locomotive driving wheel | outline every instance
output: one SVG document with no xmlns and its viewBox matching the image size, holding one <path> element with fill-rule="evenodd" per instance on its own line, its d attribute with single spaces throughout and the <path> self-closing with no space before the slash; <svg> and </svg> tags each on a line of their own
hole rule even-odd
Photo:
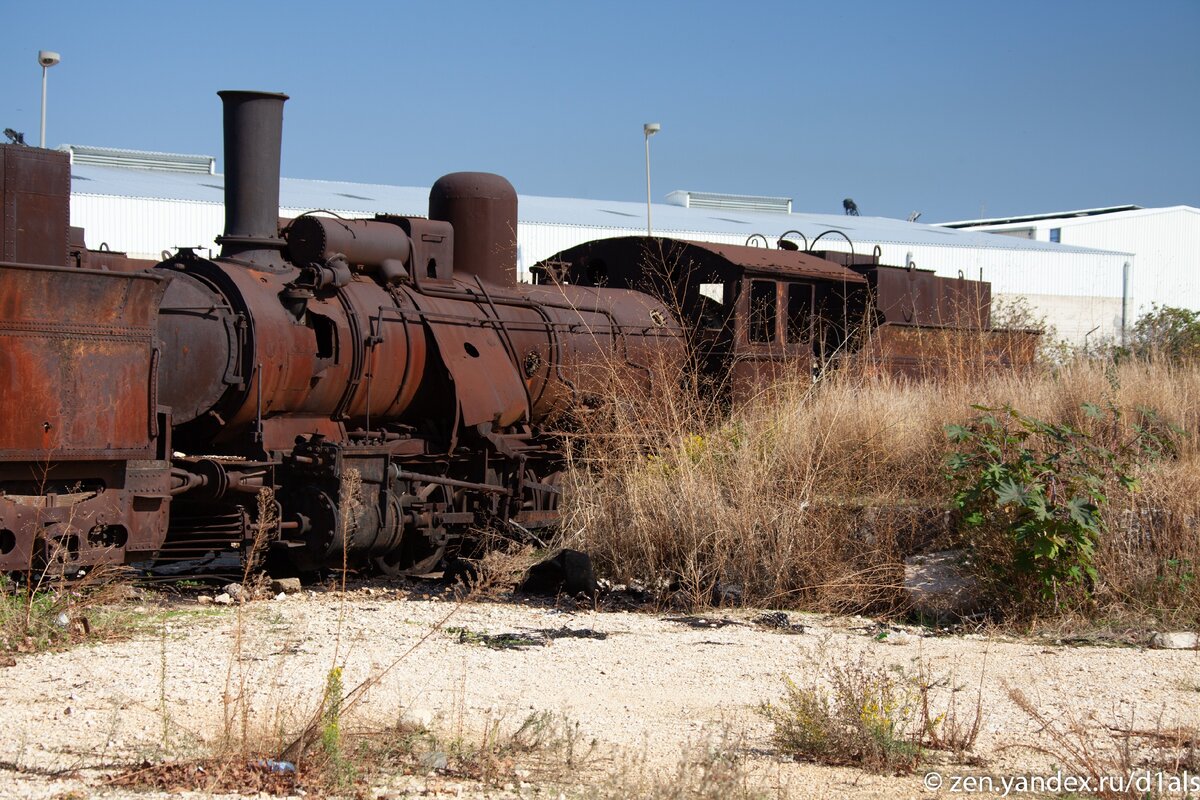
<svg viewBox="0 0 1200 800">
<path fill-rule="evenodd" d="M 525 490 L 522 507 L 526 510 L 541 512 L 552 512 L 557 511 L 561 494 L 562 470 L 556 470 L 541 478 L 531 469 L 526 469 L 524 476 Z"/>
<path fill-rule="evenodd" d="M 434 527 L 420 527 L 412 521 L 446 508 L 450 501 L 448 487 L 429 483 L 421 493 L 418 502 L 409 507 L 411 513 L 402 515 L 402 519 L 406 518 L 398 547 L 389 552 L 371 558 L 372 566 L 387 577 L 396 577 L 420 575 L 435 571 L 446 556 L 448 539 L 443 529 Z"/>
</svg>

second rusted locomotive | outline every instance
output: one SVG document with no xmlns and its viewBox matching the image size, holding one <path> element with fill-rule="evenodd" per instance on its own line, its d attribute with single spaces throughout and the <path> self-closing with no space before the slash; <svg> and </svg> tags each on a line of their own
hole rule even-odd
<svg viewBox="0 0 1200 800">
<path fill-rule="evenodd" d="M 113 563 L 198 567 L 236 553 L 266 552 L 275 569 L 311 574 L 330 567 L 370 567 L 392 574 L 426 572 L 489 526 L 525 532 L 557 521 L 561 455 L 547 429 L 616 382 L 650 392 L 697 351 L 700 368 L 742 393 L 770 378 L 781 364 L 806 370 L 847 350 L 851 331 L 867 320 L 898 332 L 867 339 L 883 369 L 903 373 L 930 363 L 910 342 L 914 332 L 986 330 L 987 284 L 942 279 L 844 256 L 636 237 L 584 244 L 536 266 L 534 285 L 516 281 L 517 198 L 508 181 L 486 173 L 447 174 L 431 188 L 428 218 L 381 215 L 365 221 L 312 213 L 281 223 L 278 217 L 283 94 L 221 91 L 225 110 L 226 222 L 217 259 L 186 249 L 155 265 L 86 250 L 68 220 L 69 168 L 64 154 L 5 145 L 0 167 L 4 204 L 0 266 L 0 572 Z"/>
</svg>

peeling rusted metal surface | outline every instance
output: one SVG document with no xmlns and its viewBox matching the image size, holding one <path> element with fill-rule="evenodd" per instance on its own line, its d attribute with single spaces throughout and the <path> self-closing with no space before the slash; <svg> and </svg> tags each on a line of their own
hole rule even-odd
<svg viewBox="0 0 1200 800">
<path fill-rule="evenodd" d="M 948 326 L 980 330 L 989 327 L 991 297 L 990 284 L 962 278 L 947 278 L 939 276 L 930 271 L 886 266 L 860 267 L 868 281 L 879 322 L 923 326 Z"/>
<path fill-rule="evenodd" d="M 477 302 L 434 297 L 412 292 L 410 296 L 437 346 L 441 361 L 449 373 L 453 394 L 457 401 L 462 424 L 470 426 L 486 424 L 502 427 L 530 419 L 528 393 L 505 345 L 503 325 L 482 325 L 484 317 Z"/>
<path fill-rule="evenodd" d="M 0 261 L 58 266 L 66 266 L 70 234 L 69 227 L 70 164 L 69 154 L 38 148 L 14 145 L 0 145 Z"/>
<path fill-rule="evenodd" d="M 157 310 L 164 286 L 162 279 L 152 274 L 128 274 L 61 268 L 0 265 L 0 396 L 5 398 L 5 420 L 0 426 L 0 461 L 55 458 L 92 459 L 148 458 L 154 454 L 153 427 L 158 395 L 155 377 Z"/>
</svg>

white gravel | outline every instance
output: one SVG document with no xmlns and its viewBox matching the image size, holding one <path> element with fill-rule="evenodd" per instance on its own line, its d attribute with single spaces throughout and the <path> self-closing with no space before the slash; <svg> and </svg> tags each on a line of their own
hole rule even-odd
<svg viewBox="0 0 1200 800">
<path fill-rule="evenodd" d="M 782 696 L 784 676 L 807 681 L 829 660 L 865 657 L 879 663 L 953 676 L 964 705 L 971 705 L 982 675 L 984 722 L 976 752 L 995 776 L 1048 772 L 1049 758 L 1013 745 L 1037 744 L 1036 725 L 1007 698 L 1007 687 L 1019 687 L 1053 717 L 1087 718 L 1139 727 L 1200 726 L 1200 652 L 1052 646 L 1037 642 L 924 636 L 917 630 L 879 642 L 867 632 L 867 619 L 790 615 L 809 626 L 804 634 L 791 635 L 746 624 L 697 630 L 652 613 L 571 611 L 537 605 L 451 602 L 377 590 L 293 595 L 229 609 L 180 602 L 166 624 L 129 640 L 76 647 L 64 652 L 19 656 L 16 666 L 0 669 L 0 797 L 126 796 L 97 784 L 107 765 L 202 752 L 230 726 L 239 732 L 243 717 L 226 713 L 244 698 L 247 724 L 267 738 L 283 724 L 294 728 L 318 707 L 330 667 L 340 664 L 346 689 L 382 674 L 357 716 L 362 723 L 407 717 L 446 730 L 474 730 L 495 717 L 514 727 L 532 711 L 555 711 L 578 723 L 585 735 L 660 770 L 672 770 L 682 751 L 718 731 L 733 731 L 747 749 L 749 766 L 769 794 L 793 797 L 878 797 L 935 796 L 922 788 L 922 773 L 901 778 L 787 762 L 770 755 L 767 723 L 754 709 Z M 461 642 L 446 626 L 493 634 L 565 627 L 606 632 L 608 639 L 561 638 L 544 647 L 502 651 Z M 746 623 L 756 612 L 738 610 L 731 616 Z M 946 775 L 981 770 L 946 766 Z M 47 774 L 78 771 L 74 778 Z"/>
</svg>

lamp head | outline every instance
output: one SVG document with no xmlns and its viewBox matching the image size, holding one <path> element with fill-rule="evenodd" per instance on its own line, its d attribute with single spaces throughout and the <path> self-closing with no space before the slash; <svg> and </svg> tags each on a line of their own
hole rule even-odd
<svg viewBox="0 0 1200 800">
<path fill-rule="evenodd" d="M 661 130 L 661 125 L 655 122 L 653 123 L 645 123 L 643 127 L 644 135 L 647 137 L 654 135 Z"/>
<path fill-rule="evenodd" d="M 47 68 L 58 64 L 61 60 L 61 55 L 57 52 L 45 50 L 41 50 L 38 54 L 38 62 L 42 67 Z"/>
</svg>

